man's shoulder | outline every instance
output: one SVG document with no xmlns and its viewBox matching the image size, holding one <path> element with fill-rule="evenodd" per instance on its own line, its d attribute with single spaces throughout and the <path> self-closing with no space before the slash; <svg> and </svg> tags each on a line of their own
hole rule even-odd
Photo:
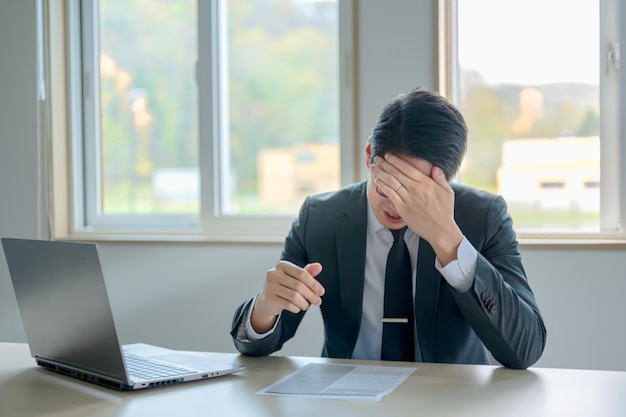
<svg viewBox="0 0 626 417">
<path fill-rule="evenodd" d="M 450 184 L 455 194 L 455 203 L 462 206 L 469 205 L 488 206 L 496 202 L 500 202 L 504 203 L 504 199 L 500 196 L 491 192 L 459 183 L 452 183 Z"/>
<path fill-rule="evenodd" d="M 325 205 L 329 203 L 332 203 L 340 205 L 349 201 L 360 198 L 361 196 L 365 197 L 365 192 L 366 182 L 360 182 L 358 183 L 354 183 L 343 187 L 337 190 L 312 195 L 307 198 L 310 204 L 321 204 Z"/>
<path fill-rule="evenodd" d="M 338 222 L 342 222 L 349 218 L 357 222 L 361 219 L 366 225 L 367 217 L 367 207 L 365 191 L 365 183 L 356 183 L 344 187 L 335 191 L 311 195 L 307 197 L 302 205 L 298 216 L 294 221 L 286 245 L 290 243 L 308 245 L 330 244 L 336 235 L 333 231 Z"/>
<path fill-rule="evenodd" d="M 366 186 L 365 182 L 361 182 L 348 185 L 337 190 L 329 192 L 312 195 L 306 198 L 300 212 L 300 219 L 305 217 L 310 220 L 315 219 L 315 221 L 323 219 L 326 223 L 333 219 L 344 218 L 347 216 L 358 215 L 366 213 Z"/>
<path fill-rule="evenodd" d="M 500 229 L 504 224 L 509 228 L 512 226 L 507 204 L 502 196 L 483 190 L 461 184 L 455 183 L 451 185 L 455 193 L 455 220 L 465 235 L 475 247 L 480 247 L 477 243 L 488 226 L 495 226 Z"/>
</svg>

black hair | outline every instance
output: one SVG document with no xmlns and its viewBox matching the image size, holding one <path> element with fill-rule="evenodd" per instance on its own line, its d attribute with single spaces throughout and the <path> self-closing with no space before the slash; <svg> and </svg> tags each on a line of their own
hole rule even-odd
<svg viewBox="0 0 626 417">
<path fill-rule="evenodd" d="M 398 95 L 385 106 L 376 125 L 373 129 L 370 139 L 372 151 L 372 158 L 377 155 L 382 156 L 389 152 L 403 156 L 423 158 L 442 169 L 448 181 L 454 178 L 459 169 L 467 147 L 467 128 L 464 118 L 458 109 L 439 93 L 418 88 L 407 93 Z"/>
</svg>

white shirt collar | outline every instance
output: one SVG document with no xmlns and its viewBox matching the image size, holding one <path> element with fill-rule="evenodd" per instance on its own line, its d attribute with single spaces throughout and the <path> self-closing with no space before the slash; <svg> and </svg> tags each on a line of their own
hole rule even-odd
<svg viewBox="0 0 626 417">
<path fill-rule="evenodd" d="M 367 200 L 368 213 L 367 220 L 367 232 L 370 234 L 375 234 L 379 232 L 380 230 L 385 228 L 377 219 L 369 202 L 369 200 Z"/>
</svg>

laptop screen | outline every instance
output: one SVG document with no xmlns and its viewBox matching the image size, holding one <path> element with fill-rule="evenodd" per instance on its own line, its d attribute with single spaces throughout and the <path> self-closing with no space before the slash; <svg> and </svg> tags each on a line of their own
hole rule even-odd
<svg viewBox="0 0 626 417">
<path fill-rule="evenodd" d="M 18 305 L 32 356 L 82 369 L 123 381 L 127 381 L 126 374 L 96 247 L 93 243 L 54 242 L 48 241 L 3 238 L 2 241 Z"/>
</svg>

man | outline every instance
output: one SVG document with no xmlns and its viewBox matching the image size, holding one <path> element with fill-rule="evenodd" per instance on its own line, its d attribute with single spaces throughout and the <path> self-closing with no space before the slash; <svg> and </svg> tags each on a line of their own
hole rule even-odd
<svg viewBox="0 0 626 417">
<path fill-rule="evenodd" d="M 231 334 L 237 349 L 246 355 L 268 355 L 278 350 L 292 337 L 310 304 L 321 307 L 325 331 L 322 356 L 337 358 L 408 360 L 431 362 L 489 364 L 487 351 L 504 366 L 523 369 L 532 365 L 541 357 L 545 344 L 546 332 L 542 318 L 524 271 L 516 237 L 505 201 L 500 197 L 456 183 L 449 183 L 457 173 L 466 149 L 467 128 L 461 113 L 443 97 L 434 92 L 417 89 L 393 99 L 384 109 L 365 149 L 365 163 L 369 170 L 369 179 L 337 191 L 307 198 L 285 241 L 281 259 L 267 274 L 263 291 L 240 305 L 234 316 Z M 394 252 L 394 239 L 408 248 L 407 271 L 409 283 L 389 301 L 392 290 L 386 287 L 400 274 L 399 260 L 387 261 L 388 252 Z M 408 311 L 387 314 L 387 309 L 399 304 L 403 294 L 409 294 Z M 387 353 L 396 347 L 404 352 Z M 404 235 L 395 239 L 398 229 Z M 391 336 L 394 331 L 405 334 Z"/>
</svg>

